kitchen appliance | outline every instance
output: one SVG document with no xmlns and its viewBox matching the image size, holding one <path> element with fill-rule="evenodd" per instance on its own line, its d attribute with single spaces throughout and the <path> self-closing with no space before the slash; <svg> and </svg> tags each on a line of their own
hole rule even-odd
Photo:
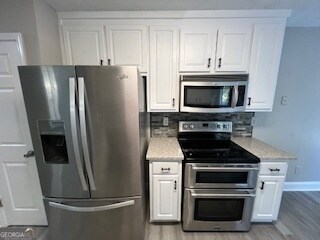
<svg viewBox="0 0 320 240">
<path fill-rule="evenodd" d="M 248 75 L 197 75 L 190 76 L 181 76 L 181 89 L 180 112 L 200 112 L 204 113 L 225 112 L 231 112 L 244 111 L 246 104 L 248 84 Z"/>
<path fill-rule="evenodd" d="M 21 66 L 19 70 L 21 82 L 41 185 L 48 222 L 51 239 L 72 240 L 102 239 L 133 240 L 142 240 L 144 235 L 144 196 L 142 174 L 148 138 L 148 115 L 145 110 L 143 82 L 136 67 L 94 66 Z"/>
<path fill-rule="evenodd" d="M 259 159 L 236 144 L 231 141 L 232 122 L 206 122 L 179 122 L 179 131 L 178 138 L 185 157 L 184 166 L 184 189 L 183 212 L 183 229 L 186 231 L 249 231 L 251 224 L 251 218 L 255 194 L 255 190 L 259 168 Z"/>
</svg>

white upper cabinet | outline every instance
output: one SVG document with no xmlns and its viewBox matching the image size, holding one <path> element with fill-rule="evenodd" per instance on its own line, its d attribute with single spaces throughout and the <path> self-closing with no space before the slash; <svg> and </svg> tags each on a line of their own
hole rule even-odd
<svg viewBox="0 0 320 240">
<path fill-rule="evenodd" d="M 150 26 L 150 74 L 148 92 L 148 111 L 155 112 L 176 112 L 180 109 L 178 108 L 179 92 L 178 63 L 178 28 L 173 26 Z"/>
<path fill-rule="evenodd" d="M 216 32 L 218 30 L 208 29 L 182 29 L 180 32 L 180 72 L 210 72 L 212 63 L 214 61 Z"/>
<path fill-rule="evenodd" d="M 215 72 L 248 72 L 249 68 L 249 61 L 251 50 L 252 27 L 226 28 L 221 27 L 218 31 L 217 45 L 215 67 Z"/>
<path fill-rule="evenodd" d="M 107 25 L 106 28 L 107 39 L 108 53 L 111 65 L 128 66 L 137 66 L 141 72 L 147 72 L 148 66 L 148 50 L 147 27 L 142 25 Z"/>
<path fill-rule="evenodd" d="M 249 79 L 248 100 L 248 105 L 246 109 L 248 111 L 272 111 L 275 92 L 277 81 L 284 35 L 285 29 L 285 23 L 281 24 L 265 23 L 267 24 L 256 24 L 254 28 L 254 32 Z"/>
<path fill-rule="evenodd" d="M 105 62 L 107 58 L 106 56 L 105 39 L 104 29 L 103 26 L 63 26 L 62 30 L 64 45 L 64 52 L 63 50 L 64 58 L 64 64 L 71 65 L 100 65 L 101 61 Z"/>
</svg>

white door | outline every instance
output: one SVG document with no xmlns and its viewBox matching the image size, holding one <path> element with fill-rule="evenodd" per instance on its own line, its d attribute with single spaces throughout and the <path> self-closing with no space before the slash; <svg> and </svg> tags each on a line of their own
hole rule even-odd
<svg viewBox="0 0 320 240">
<path fill-rule="evenodd" d="M 22 48 L 16 40 L 5 40 L 5 34 L 0 34 L 0 112 L 2 113 L 0 117 L 0 196 L 3 205 L 2 209 L 6 219 L 3 225 L 47 225 L 47 222 L 43 204 L 41 191 L 38 174 L 34 157 L 24 158 L 24 154 L 33 149 L 27 119 L 17 66 L 25 64 L 22 57 Z"/>
<path fill-rule="evenodd" d="M 153 194 L 154 192 L 153 199 L 153 215 L 154 213 L 153 220 L 177 220 L 178 218 L 179 199 L 178 196 L 178 175 L 153 175 Z"/>
<path fill-rule="evenodd" d="M 111 65 L 130 66 L 137 66 L 141 72 L 147 72 L 148 66 L 148 51 L 147 30 L 146 26 L 138 25 L 108 25 L 106 29 L 107 33 L 107 40 L 108 50 Z"/>
<path fill-rule="evenodd" d="M 177 64 L 178 62 L 178 28 L 171 26 L 150 26 L 150 77 L 148 81 L 149 85 L 148 90 L 148 110 L 154 112 L 177 112 L 179 109 L 179 84 Z"/>
<path fill-rule="evenodd" d="M 218 31 L 217 49 L 215 71 L 218 72 L 226 72 L 230 71 L 231 72 L 235 71 L 244 72 L 248 72 L 249 68 L 249 61 L 251 50 L 251 43 L 252 29 L 248 27 L 246 28 L 220 28 Z"/>
<path fill-rule="evenodd" d="M 106 54 L 104 27 L 102 26 L 63 26 L 62 31 L 65 51 L 64 52 L 64 63 L 68 65 L 108 65 Z"/>
<path fill-rule="evenodd" d="M 215 56 L 215 52 L 213 49 L 213 47 L 215 51 L 216 42 L 216 34 L 217 30 L 211 29 L 203 29 L 205 30 L 197 29 L 182 29 L 180 33 L 180 69 L 179 67 L 180 72 L 210 72 L 211 66 L 214 62 Z"/>
<path fill-rule="evenodd" d="M 282 49 L 285 28 L 285 24 L 257 24 L 254 29 L 253 43 L 250 67 L 248 98 L 249 98 L 246 110 L 251 111 L 271 111 L 273 106 L 274 98 L 275 94 Z"/>
<path fill-rule="evenodd" d="M 252 221 L 269 221 L 276 220 L 277 218 L 281 202 L 283 186 L 285 178 L 284 176 L 259 176 L 257 189 L 255 201 L 253 210 L 253 214 Z"/>
</svg>

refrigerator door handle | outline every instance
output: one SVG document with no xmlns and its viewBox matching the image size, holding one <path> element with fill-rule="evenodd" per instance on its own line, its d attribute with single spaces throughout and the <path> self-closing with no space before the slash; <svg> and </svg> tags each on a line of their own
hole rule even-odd
<svg viewBox="0 0 320 240">
<path fill-rule="evenodd" d="M 120 208 L 128 206 L 134 205 L 135 201 L 133 200 L 128 200 L 130 201 L 121 202 L 113 204 L 101 206 L 93 207 L 78 207 L 64 204 L 55 202 L 49 202 L 49 206 L 62 209 L 65 210 L 77 212 L 92 212 L 105 211 Z"/>
<path fill-rule="evenodd" d="M 78 138 L 76 120 L 77 120 L 76 113 L 77 115 L 76 106 L 76 99 L 75 101 L 76 93 L 75 78 L 71 77 L 70 79 L 69 77 L 69 89 L 70 109 L 70 110 L 71 132 L 73 145 L 76 164 L 80 179 L 81 184 L 84 191 L 88 191 L 88 188 L 83 169 L 81 160 L 79 147 L 78 142 Z"/>
<path fill-rule="evenodd" d="M 90 186 L 91 190 L 96 190 L 91 163 L 88 146 L 87 134 L 86 127 L 85 98 L 85 93 L 84 80 L 83 76 L 78 78 L 79 88 L 79 108 L 81 137 L 82 141 L 82 145 L 84 156 L 85 165 L 87 172 Z"/>
</svg>

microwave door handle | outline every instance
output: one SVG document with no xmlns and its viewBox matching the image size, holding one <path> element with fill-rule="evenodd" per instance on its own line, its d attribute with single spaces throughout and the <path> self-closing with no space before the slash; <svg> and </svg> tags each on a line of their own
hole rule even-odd
<svg viewBox="0 0 320 240">
<path fill-rule="evenodd" d="M 77 120 L 76 99 L 75 101 L 76 95 L 76 90 L 75 79 L 76 78 L 73 77 L 69 78 L 69 90 L 70 118 L 71 130 L 72 140 L 75 158 L 75 160 L 81 184 L 84 191 L 88 191 L 88 188 L 84 173 L 84 172 L 81 159 L 79 145 L 78 141 Z"/>
<path fill-rule="evenodd" d="M 235 85 L 233 88 L 232 100 L 231 107 L 234 108 L 236 107 L 238 100 L 239 96 L 238 85 Z"/>
<path fill-rule="evenodd" d="M 86 112 L 85 105 L 85 93 L 84 78 L 79 76 L 78 80 L 79 84 L 79 106 L 80 124 L 80 128 L 82 144 L 85 165 L 87 172 L 88 177 L 91 190 L 96 190 L 91 163 L 88 146 L 87 133 L 86 123 L 86 119 L 85 110 Z"/>
</svg>

